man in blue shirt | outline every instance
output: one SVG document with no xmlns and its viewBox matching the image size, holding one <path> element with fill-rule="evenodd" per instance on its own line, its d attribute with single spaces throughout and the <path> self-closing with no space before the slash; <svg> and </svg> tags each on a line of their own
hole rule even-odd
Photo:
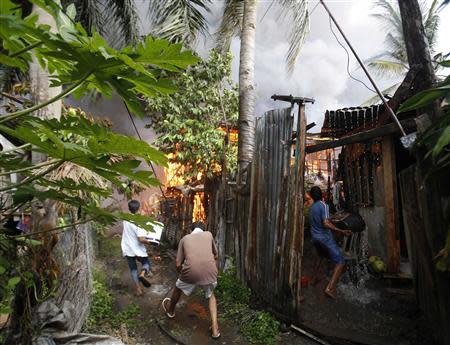
<svg viewBox="0 0 450 345">
<path fill-rule="evenodd" d="M 322 200 L 323 197 L 321 189 L 317 186 L 311 188 L 310 194 L 314 202 L 310 209 L 310 222 L 311 234 L 313 242 L 321 246 L 327 252 L 329 259 L 336 264 L 332 277 L 324 292 L 329 297 L 336 298 L 336 286 L 339 279 L 343 272 L 345 265 L 345 261 L 341 251 L 337 245 L 331 232 L 340 235 L 349 236 L 353 233 L 349 230 L 342 230 L 333 225 L 329 219 L 330 218 L 329 214 L 328 207 Z"/>
</svg>

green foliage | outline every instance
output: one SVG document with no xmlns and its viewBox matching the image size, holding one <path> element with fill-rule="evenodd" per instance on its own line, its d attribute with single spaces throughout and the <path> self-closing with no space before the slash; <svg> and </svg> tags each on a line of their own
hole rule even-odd
<svg viewBox="0 0 450 345">
<path fill-rule="evenodd" d="M 432 103 L 438 101 L 444 101 L 448 104 L 441 109 L 445 113 L 421 134 L 417 139 L 415 143 L 415 148 L 419 153 L 423 150 L 427 153 L 421 157 L 421 164 L 424 169 L 426 179 L 436 177 L 442 181 L 447 178 L 450 165 L 450 108 L 448 105 L 450 101 L 450 77 L 448 77 L 436 87 L 418 93 L 410 98 L 400 106 L 399 113 L 419 109 Z M 435 257 L 436 263 L 436 268 L 441 271 L 450 271 L 450 219 L 447 204 L 447 212 L 444 212 L 445 217 L 444 221 L 447 227 L 447 237 L 443 247 Z M 447 68 L 450 67 L 450 60 L 441 61 L 442 66 Z"/>
<path fill-rule="evenodd" d="M 238 115 L 238 98 L 237 87 L 231 82 L 231 53 L 224 56 L 212 50 L 209 59 L 202 62 L 177 77 L 174 82 L 179 91 L 169 96 L 152 97 L 147 100 L 152 126 L 159 136 L 156 143 L 164 152 L 173 154 L 171 161 L 181 164 L 185 168 L 177 174 L 188 182 L 195 181 L 199 172 L 204 172 L 208 178 L 220 171 L 224 150 L 227 152 L 227 167 L 228 171 L 236 170 L 237 154 L 237 144 L 233 142 L 229 144 L 228 148 L 224 148 L 225 131 L 218 127 L 235 126 Z"/>
<path fill-rule="evenodd" d="M 172 42 L 179 42 L 191 47 L 195 42 L 198 34 L 208 35 L 208 24 L 204 14 L 210 11 L 210 0 L 192 0 L 188 1 L 168 0 L 154 0 L 149 7 L 149 16 L 152 26 L 152 34 L 157 37 L 167 39 Z"/>
<path fill-rule="evenodd" d="M 222 303 L 237 303 L 245 305 L 249 304 L 251 294 L 250 289 L 246 287 L 237 279 L 236 275 L 236 271 L 234 267 L 232 267 L 225 272 L 221 272 L 218 277 L 218 284 L 215 290 Z"/>
<path fill-rule="evenodd" d="M 17 14 L 7 9 L 0 16 L 0 36 L 2 40 L 3 50 L 0 56 L 1 63 L 26 70 L 32 59 L 32 53 L 38 60 L 42 67 L 46 67 L 52 75 L 52 85 L 67 85 L 66 94 L 74 92 L 75 97 L 80 97 L 90 90 L 95 90 L 106 96 L 111 96 L 113 92 L 119 94 L 132 112 L 136 115 L 143 116 L 144 114 L 139 98 L 140 94 L 151 96 L 161 93 L 169 93 L 176 90 L 169 79 L 163 77 L 161 72 L 165 70 L 175 72 L 183 69 L 199 60 L 189 51 L 183 51 L 181 44 L 171 44 L 167 41 L 147 37 L 135 47 L 128 46 L 120 50 L 111 49 L 105 40 L 94 31 L 92 36 L 87 35 L 85 30 L 78 24 L 74 24 L 62 10 L 59 6 L 42 5 L 54 17 L 58 26 L 58 32 L 52 33 L 49 26 L 37 24 L 37 15 L 33 14 L 22 20 Z M 35 4 L 43 2 L 34 0 Z M 45 3 L 52 4 L 52 0 Z"/>
<path fill-rule="evenodd" d="M 44 253 L 49 262 L 41 263 L 56 266 L 51 261 L 51 248 L 47 248 L 31 238 L 40 238 L 42 232 L 61 231 L 74 225 L 61 223 L 50 229 L 35 228 L 23 238 L 14 235 L 4 228 L 4 223 L 16 210 L 27 210 L 35 202 L 57 202 L 59 207 L 73 210 L 81 216 L 79 223 L 95 220 L 103 225 L 126 219 L 148 230 L 152 230 L 152 218 L 120 212 L 112 212 L 99 207 L 98 198 L 108 198 L 112 193 L 110 186 L 120 187 L 127 178 L 146 186 L 154 186 L 160 183 L 148 169 L 142 169 L 142 162 L 165 166 L 166 156 L 145 142 L 112 132 L 106 125 L 88 119 L 80 112 L 66 111 L 60 119 L 42 119 L 34 116 L 34 112 L 71 94 L 77 98 L 95 90 L 107 97 L 115 93 L 119 95 L 133 113 L 138 116 L 145 115 L 140 97 L 151 97 L 162 94 L 167 95 L 177 90 L 171 78 L 188 66 L 200 60 L 179 44 L 171 44 L 167 41 L 146 37 L 139 44 L 118 50 L 112 49 L 98 33 L 87 34 L 79 23 L 74 24 L 75 8 L 69 5 L 65 14 L 57 0 L 31 0 L 34 4 L 43 8 L 54 18 L 57 25 L 56 31 L 50 31 L 50 26 L 37 23 L 36 12 L 23 19 L 19 8 L 9 0 L 2 0 L 0 10 L 0 63 L 9 67 L 17 68 L 26 73 L 33 56 L 41 66 L 49 71 L 52 86 L 63 86 L 64 92 L 48 100 L 7 114 L 3 108 L 0 120 L 0 134 L 10 140 L 21 143 L 22 150 L 0 152 L 0 170 L 3 177 L 18 172 L 23 178 L 17 183 L 2 181 L 0 188 L 2 194 L 0 240 L 0 305 L 5 308 L 9 307 L 13 296 L 19 286 L 39 300 L 49 297 L 56 285 L 56 270 L 44 269 L 38 273 L 29 271 L 32 264 L 41 258 L 36 253 Z M 93 178 L 108 182 L 107 188 L 88 179 L 79 180 L 63 175 L 55 178 L 55 173 L 68 164 L 89 173 Z M 49 159 L 39 164 L 33 164 L 28 160 L 32 153 L 41 153 Z M 108 306 L 108 297 L 98 284 L 99 294 Z M 22 334 L 25 342 L 31 335 L 24 326 Z M 105 312 L 98 303 L 94 308 L 99 315 Z M 29 324 L 31 320 L 21 320 L 22 324 Z M 41 287 L 36 290 L 37 281 Z"/>
<path fill-rule="evenodd" d="M 270 313 L 259 311 L 248 321 L 242 324 L 241 331 L 246 338 L 252 343 L 262 344 L 267 345 L 272 345 L 276 344 L 276 339 L 278 335 L 279 323 Z"/>
<path fill-rule="evenodd" d="M 221 272 L 218 277 L 218 284 L 215 290 L 218 300 L 224 312 L 224 316 L 229 319 L 239 323 L 242 334 L 252 343 L 271 345 L 275 344 L 278 335 L 279 323 L 270 313 L 262 311 L 256 311 L 249 308 L 251 290 L 245 286 L 237 279 L 235 267 L 232 267 L 225 272 Z"/>
<path fill-rule="evenodd" d="M 101 239 L 99 243 L 99 257 L 107 258 L 110 257 L 117 257 L 121 255 L 121 240 L 120 238 L 112 237 L 106 237 L 102 239 Z"/>
<path fill-rule="evenodd" d="M 415 144 L 417 148 L 423 148 L 428 152 L 423 159 L 431 159 L 431 165 L 428 165 L 428 173 L 432 174 L 444 172 L 448 169 L 450 162 L 450 110 L 448 106 L 443 109 L 444 114 L 441 118 L 430 126 L 418 139 Z M 448 103 L 450 100 L 450 77 L 448 77 L 436 87 L 418 93 L 404 102 L 399 109 L 399 113 L 422 108 L 438 100 L 444 100 Z M 447 67 L 450 65 L 450 60 L 442 61 L 442 66 Z"/>
<path fill-rule="evenodd" d="M 88 330 L 94 330 L 106 324 L 114 328 L 118 328 L 123 324 L 130 328 L 135 327 L 139 324 L 136 318 L 140 312 L 139 306 L 133 303 L 128 306 L 120 312 L 115 312 L 114 307 L 114 299 L 110 291 L 101 277 L 96 278 L 98 279 L 94 279 L 91 298 L 92 298 L 89 315 L 84 326 Z"/>
<path fill-rule="evenodd" d="M 86 321 L 86 327 L 91 328 L 99 324 L 102 320 L 106 320 L 110 319 L 113 315 L 113 297 L 104 283 L 95 279 L 93 282 L 92 297 L 89 315 Z"/>
</svg>

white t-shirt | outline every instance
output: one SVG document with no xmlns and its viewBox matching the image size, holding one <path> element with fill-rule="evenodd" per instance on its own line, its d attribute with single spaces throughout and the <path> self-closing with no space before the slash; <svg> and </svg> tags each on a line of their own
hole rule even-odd
<svg viewBox="0 0 450 345">
<path fill-rule="evenodd" d="M 148 257 L 147 251 L 145 245 L 139 241 L 138 237 L 144 237 L 148 236 L 147 231 L 127 221 L 123 221 L 123 230 L 121 244 L 122 252 L 123 256 L 128 256 L 132 257 L 136 256 L 141 257 Z"/>
</svg>

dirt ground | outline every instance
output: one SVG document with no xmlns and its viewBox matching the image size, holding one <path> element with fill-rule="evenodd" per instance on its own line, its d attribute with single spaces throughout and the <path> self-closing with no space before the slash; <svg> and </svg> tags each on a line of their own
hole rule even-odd
<svg viewBox="0 0 450 345">
<path fill-rule="evenodd" d="M 233 321 L 223 319 L 220 315 L 222 310 L 219 301 L 219 325 L 222 337 L 218 340 L 213 340 L 209 335 L 210 322 L 207 301 L 199 291 L 188 297 L 183 296 L 177 306 L 175 319 L 168 319 L 164 314 L 161 307 L 161 302 L 170 292 L 177 278 L 174 262 L 174 250 L 161 250 L 161 261 L 155 261 L 156 252 L 152 252 L 151 258 L 152 268 L 154 275 L 150 280 L 152 284 L 141 297 L 134 296 L 130 274 L 125 260 L 121 257 L 120 248 L 120 238 L 116 235 L 108 241 L 116 242 L 105 249 L 99 263 L 106 269 L 109 279 L 108 284 L 112 290 L 117 310 L 117 313 L 133 303 L 139 304 L 141 312 L 137 317 L 139 326 L 135 327 L 131 330 L 117 330 L 116 335 L 120 335 L 123 341 L 135 345 L 148 345 L 153 344 L 157 345 L 182 344 L 190 345 L 227 344 L 250 344 L 240 333 L 238 324 Z M 307 345 L 317 344 L 295 332 L 280 333 L 278 344 Z"/>
<path fill-rule="evenodd" d="M 323 292 L 333 268 L 332 264 L 325 265 L 319 275 L 320 280 L 315 286 L 311 285 L 304 289 L 305 300 L 301 312 L 302 323 L 330 338 L 345 338 L 350 339 L 356 343 L 392 345 L 433 345 L 432 336 L 415 301 L 412 285 L 412 281 L 397 279 L 390 280 L 385 278 L 369 275 L 363 285 L 358 288 L 350 281 L 348 271 L 344 274 L 338 286 L 338 300 L 328 299 Z M 303 268 L 304 275 L 309 276 L 313 275 L 314 262 L 317 257 L 315 250 L 305 241 Z"/>
</svg>

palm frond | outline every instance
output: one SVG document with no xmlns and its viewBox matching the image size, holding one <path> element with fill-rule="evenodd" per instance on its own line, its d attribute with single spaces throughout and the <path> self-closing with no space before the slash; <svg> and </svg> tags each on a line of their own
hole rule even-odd
<svg viewBox="0 0 450 345">
<path fill-rule="evenodd" d="M 376 1 L 374 7 L 380 11 L 372 15 L 372 16 L 378 19 L 384 23 L 385 29 L 392 33 L 395 32 L 395 35 L 402 37 L 403 35 L 402 22 L 398 6 L 397 4 L 394 5 L 390 2 L 386 0 L 380 0 Z"/>
<path fill-rule="evenodd" d="M 211 0 L 155 0 L 150 2 L 149 15 L 152 26 L 152 34 L 158 37 L 170 40 L 171 42 L 182 43 L 188 46 L 192 46 L 195 42 L 198 34 L 208 35 L 208 24 L 205 17 L 202 12 L 210 12 L 210 6 Z"/>
<path fill-rule="evenodd" d="M 433 0 L 433 1 L 427 13 L 426 14 L 426 18 L 424 18 L 424 27 L 425 31 L 428 41 L 431 52 L 432 54 L 434 51 L 434 47 L 436 43 L 439 24 L 440 22 L 440 18 L 437 12 L 438 7 L 439 3 L 438 0 Z"/>
<path fill-rule="evenodd" d="M 381 60 L 371 60 L 368 64 L 368 68 L 380 76 L 386 76 L 390 77 L 401 76 L 406 73 L 408 69 L 408 65 L 403 64 L 397 61 Z"/>
<path fill-rule="evenodd" d="M 407 53 L 405 43 L 403 37 L 404 36 L 399 37 L 395 36 L 391 33 L 387 33 L 385 40 L 385 43 L 388 49 L 387 54 L 387 55 L 401 63 L 408 64 Z"/>
<path fill-rule="evenodd" d="M 72 3 L 74 3 L 76 10 L 76 16 L 75 20 L 80 22 L 85 29 L 88 33 L 92 33 L 92 29 L 95 28 L 103 37 L 107 34 L 105 23 L 105 18 L 103 12 L 104 9 L 101 2 L 97 1 L 85 0 L 77 0 L 73 1 L 69 0 L 63 0 L 62 4 L 65 8 Z"/>
<path fill-rule="evenodd" d="M 289 41 L 289 48 L 286 57 L 287 68 L 290 73 L 293 70 L 306 36 L 309 31 L 309 25 L 308 0 L 279 0 L 282 10 L 282 14 L 286 15 L 288 21 L 285 25 L 290 28 Z"/>
<path fill-rule="evenodd" d="M 91 34 L 94 28 L 99 34 L 107 39 L 115 48 L 120 48 L 127 44 L 132 44 L 136 42 L 139 36 L 139 17 L 133 0 L 106 0 L 102 1 L 84 0 L 63 0 L 62 4 L 65 9 L 69 4 L 74 3 L 76 10 L 76 16 L 75 20 L 80 22 L 85 29 Z"/>
<path fill-rule="evenodd" d="M 244 0 L 225 0 L 222 18 L 220 25 L 218 29 L 215 34 L 216 44 L 216 49 L 221 52 L 224 53 L 230 50 L 231 41 L 233 37 L 240 34 L 242 27 L 242 20 L 244 12 Z"/>
<path fill-rule="evenodd" d="M 121 47 L 127 44 L 133 44 L 137 42 L 139 37 L 139 16 L 133 0 L 107 0 L 105 3 L 105 8 L 106 20 L 111 24 L 111 28 L 116 29 L 112 31 L 116 33 L 113 38 L 113 45 L 117 47 Z"/>
<path fill-rule="evenodd" d="M 362 107 L 369 106 L 381 103 L 380 97 L 377 95 L 374 96 L 368 99 L 358 106 Z M 393 95 L 396 91 L 400 85 L 402 83 L 397 83 L 391 86 L 386 89 L 382 90 L 382 94 L 385 95 Z"/>
</svg>

